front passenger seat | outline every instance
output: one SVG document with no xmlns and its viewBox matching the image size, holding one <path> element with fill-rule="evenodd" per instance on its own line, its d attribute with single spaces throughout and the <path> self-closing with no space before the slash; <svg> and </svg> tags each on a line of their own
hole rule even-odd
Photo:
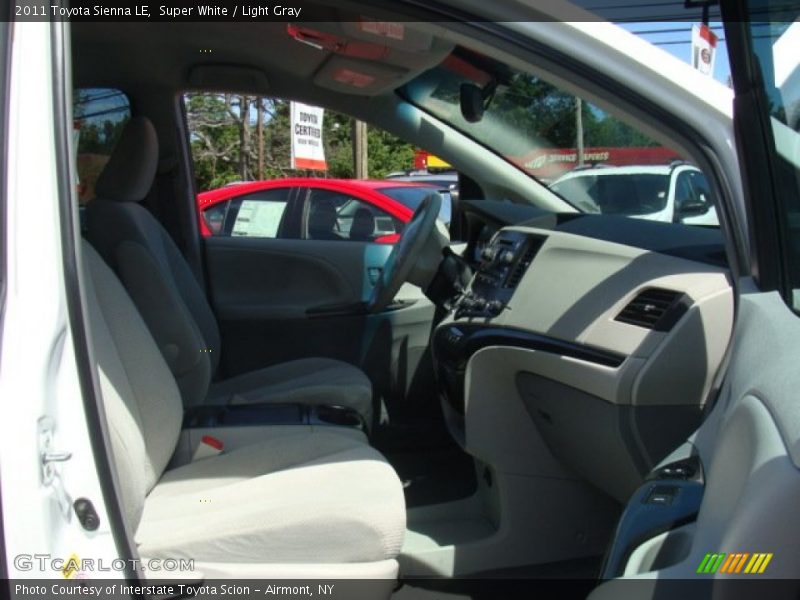
<svg viewBox="0 0 800 600">
<path fill-rule="evenodd" d="M 90 245 L 83 244 L 85 297 L 98 378 L 125 521 L 133 534 L 142 559 L 191 559 L 198 563 L 193 567 L 208 578 L 326 578 L 333 574 L 355 578 L 386 578 L 385 597 L 389 596 L 405 531 L 405 506 L 401 481 L 383 456 L 360 439 L 326 426 L 303 432 L 287 432 L 170 470 L 166 468 L 180 437 L 182 411 L 179 391 L 147 328 L 119 281 Z"/>
<path fill-rule="evenodd" d="M 204 404 L 251 403 L 295 403 L 311 405 L 338 405 L 355 409 L 370 425 L 372 417 L 372 388 L 370 380 L 359 368 L 341 361 L 325 358 L 310 358 L 295 360 L 250 372 L 208 386 L 220 362 L 221 340 L 217 322 L 204 294 L 183 256 L 168 233 L 149 211 L 139 204 L 148 194 L 155 176 L 159 153 L 156 132 L 151 122 L 143 117 L 133 117 L 126 126 L 114 151 L 96 184 L 96 197 L 86 208 L 87 238 L 120 278 L 144 319 L 179 386 L 186 407 Z"/>
</svg>

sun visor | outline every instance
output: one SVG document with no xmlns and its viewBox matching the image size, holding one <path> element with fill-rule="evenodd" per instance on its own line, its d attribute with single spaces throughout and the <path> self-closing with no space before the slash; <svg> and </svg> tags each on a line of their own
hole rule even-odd
<svg viewBox="0 0 800 600">
<path fill-rule="evenodd" d="M 408 23 L 369 20 L 365 18 L 349 15 L 348 19 L 361 19 L 348 21 L 321 23 L 312 22 L 287 25 L 287 34 L 298 42 L 345 58 L 374 61 L 386 65 L 396 66 L 406 70 L 420 72 L 442 61 L 453 50 L 453 44 L 435 38 L 432 34 L 411 28 Z"/>
<path fill-rule="evenodd" d="M 314 77 L 314 83 L 319 86 L 339 92 L 366 96 L 377 95 L 397 87 L 403 83 L 409 74 L 408 70 L 395 66 L 363 60 L 332 56 L 326 62 Z"/>
</svg>

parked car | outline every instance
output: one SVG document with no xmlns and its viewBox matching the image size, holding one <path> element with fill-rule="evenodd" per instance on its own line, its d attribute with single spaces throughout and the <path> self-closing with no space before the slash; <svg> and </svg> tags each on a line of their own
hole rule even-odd
<svg viewBox="0 0 800 600">
<path fill-rule="evenodd" d="M 450 190 L 428 183 L 395 181 L 307 178 L 286 178 L 233 184 L 198 194 L 197 201 L 200 214 L 200 228 L 203 236 L 236 236 L 363 241 L 388 244 L 396 242 L 404 227 L 424 198 L 433 192 L 438 192 L 443 199 L 440 218 L 448 225 L 450 217 Z"/>
<path fill-rule="evenodd" d="M 385 179 L 395 181 L 402 181 L 432 184 L 448 190 L 454 200 L 458 199 L 459 188 L 458 173 L 455 171 L 447 171 L 433 172 L 426 170 L 411 170 L 403 172 L 397 172 L 387 175 Z M 447 206 L 448 215 L 451 209 L 448 201 Z M 441 210 L 445 211 L 445 202 Z"/>
<path fill-rule="evenodd" d="M 564 175 L 551 184 L 549 188 L 585 212 L 622 215 L 657 221 L 678 222 L 690 225 L 718 226 L 719 222 L 708 183 L 704 174 L 696 167 L 683 163 L 668 165 L 597 166 L 576 169 Z"/>
</svg>

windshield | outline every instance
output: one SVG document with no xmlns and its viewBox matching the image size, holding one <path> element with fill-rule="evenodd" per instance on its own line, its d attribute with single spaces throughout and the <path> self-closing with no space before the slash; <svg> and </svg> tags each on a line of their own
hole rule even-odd
<svg viewBox="0 0 800 600">
<path fill-rule="evenodd" d="M 548 183 L 576 166 L 600 163 L 651 164 L 655 162 L 666 164 L 679 157 L 676 153 L 659 145 L 655 141 L 590 104 L 532 75 L 517 71 L 498 63 L 491 63 L 481 70 L 454 54 L 441 64 L 418 77 L 403 88 L 403 92 L 411 101 L 474 138 L 539 180 Z M 463 85 L 491 85 L 492 80 L 497 84 L 480 121 L 468 122 L 461 113 L 460 92 Z"/>
<path fill-rule="evenodd" d="M 439 217 L 446 225 L 450 223 L 452 207 L 450 193 L 445 190 L 437 189 L 433 187 L 425 187 L 399 186 L 378 189 L 381 193 L 399 202 L 413 211 L 417 209 L 422 202 L 424 198 L 433 192 L 438 192 L 442 198 L 442 202 Z"/>
<path fill-rule="evenodd" d="M 439 64 L 408 83 L 398 91 L 409 101 L 470 137 L 544 185 L 579 211 L 645 217 L 663 221 L 706 226 L 719 226 L 710 193 L 690 190 L 673 203 L 676 193 L 670 186 L 679 183 L 657 172 L 660 168 L 667 174 L 673 164 L 689 164 L 686 157 L 596 106 L 536 76 L 460 47 Z M 604 167 L 625 168 L 625 173 L 600 175 Z M 721 85 L 709 78 L 709 86 Z"/>
<path fill-rule="evenodd" d="M 665 209 L 667 204 L 670 179 L 668 174 L 649 174 L 633 173 L 617 174 L 588 173 L 569 177 L 552 184 L 551 189 L 570 201 L 581 210 L 585 212 L 634 216 L 656 213 Z"/>
</svg>

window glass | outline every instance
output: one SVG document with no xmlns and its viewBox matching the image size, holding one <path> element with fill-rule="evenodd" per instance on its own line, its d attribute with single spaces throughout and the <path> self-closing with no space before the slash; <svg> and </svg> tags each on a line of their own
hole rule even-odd
<svg viewBox="0 0 800 600">
<path fill-rule="evenodd" d="M 218 204 L 214 205 L 203 211 L 203 217 L 205 220 L 207 226 L 212 235 L 220 235 L 224 234 L 223 228 L 226 214 L 230 204 L 229 200 Z"/>
<path fill-rule="evenodd" d="M 439 217 L 446 225 L 449 225 L 452 211 L 452 204 L 451 195 L 447 188 L 443 188 L 415 186 L 398 187 L 380 188 L 379 192 L 399 202 L 413 211 L 417 209 L 425 197 L 431 193 L 436 192 L 440 194 L 442 201 Z"/>
<path fill-rule="evenodd" d="M 573 95 L 538 77 L 462 48 L 457 48 L 445 61 L 405 85 L 400 91 L 408 100 L 479 142 L 549 188 L 566 201 L 564 209 L 574 208 L 582 212 L 614 214 L 668 222 L 678 220 L 670 203 L 675 191 L 669 188 L 676 181 L 672 176 L 676 164 L 686 164 L 684 156 L 589 102 Z M 474 106 L 475 114 L 465 116 L 461 106 Z M 713 214 L 704 225 L 713 225 Z M 711 81 L 708 85 L 722 85 Z"/>
<path fill-rule="evenodd" d="M 198 206 L 203 207 L 199 226 L 203 236 L 217 235 L 349 240 L 376 240 L 382 243 L 393 243 L 405 224 L 376 206 L 351 196 L 346 207 L 343 199 L 335 199 L 333 225 L 329 208 L 299 205 L 282 206 L 236 200 L 235 185 L 259 181 L 279 182 L 293 189 L 305 184 L 311 187 L 335 180 L 346 185 L 354 178 L 376 180 L 414 172 L 414 178 L 426 178 L 436 173 L 435 185 L 451 192 L 444 199 L 441 217 L 448 224 L 450 220 L 452 194 L 457 194 L 457 176 L 446 163 L 383 130 L 370 126 L 357 128 L 353 118 L 327 109 L 313 116 L 319 117 L 319 138 L 324 149 L 324 160 L 298 162 L 292 151 L 292 103 L 281 99 L 230 93 L 191 92 L 183 96 Z M 353 147 L 357 135 L 364 135 L 367 148 L 367 172 L 356 172 Z M 426 170 L 429 159 L 439 165 L 430 173 Z M 419 201 L 409 198 L 411 205 Z"/>
<path fill-rule="evenodd" d="M 78 203 L 83 204 L 94 198 L 96 181 L 108 161 L 112 151 L 118 141 L 124 127 L 130 118 L 130 104 L 126 95 L 119 90 L 107 88 L 84 88 L 75 90 L 73 100 L 74 126 L 74 134 L 77 140 Z"/>
<path fill-rule="evenodd" d="M 305 239 L 370 242 L 376 241 L 385 236 L 389 236 L 401 233 L 403 223 L 380 208 L 346 194 L 322 189 L 311 189 L 308 198 L 304 234 Z"/>
<path fill-rule="evenodd" d="M 289 188 L 282 188 L 249 194 L 237 197 L 230 203 L 225 220 L 225 229 L 231 237 L 239 237 L 278 238 L 289 201 Z"/>
</svg>

